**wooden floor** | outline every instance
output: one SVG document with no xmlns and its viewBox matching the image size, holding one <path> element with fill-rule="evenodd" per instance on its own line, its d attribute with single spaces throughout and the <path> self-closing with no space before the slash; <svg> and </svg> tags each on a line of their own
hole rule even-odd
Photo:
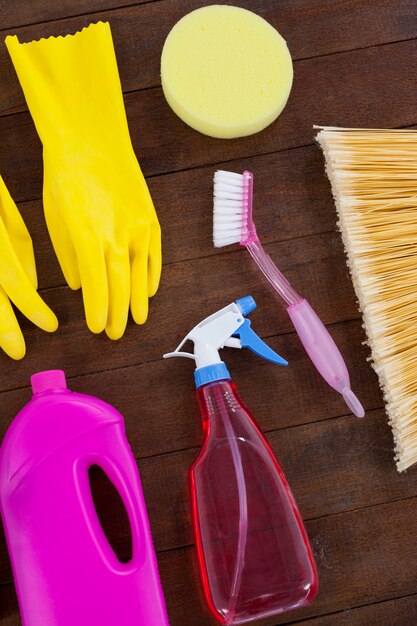
<svg viewBox="0 0 417 626">
<path fill-rule="evenodd" d="M 84 322 L 81 295 L 68 290 L 51 248 L 44 222 L 41 197 L 42 175 L 41 147 L 4 45 L 0 49 L 0 171 L 18 204 L 34 238 L 41 292 L 60 319 L 60 328 L 53 337 L 23 322 L 28 348 L 26 359 L 16 364 L 0 354 L 0 437 L 30 396 L 29 375 L 42 369 L 63 368 L 72 389 L 96 395 L 115 405 L 125 415 L 127 431 L 142 477 L 171 626 L 208 626 L 214 623 L 201 600 L 190 521 L 186 473 L 201 444 L 201 428 L 194 394 L 191 362 L 161 360 L 200 319 L 242 295 L 253 294 L 259 307 L 252 316 L 254 329 L 291 362 L 289 369 L 274 367 L 249 354 L 229 352 L 226 358 L 242 396 L 263 427 L 286 473 L 306 523 L 319 568 L 320 590 L 317 599 L 306 608 L 263 622 L 269 626 L 292 623 L 307 626 L 414 626 L 417 622 L 417 468 L 399 476 L 393 463 L 392 440 L 376 378 L 367 361 L 368 353 L 339 235 L 335 231 L 335 212 L 320 152 L 314 141 L 313 124 L 378 127 L 409 127 L 417 124 L 417 0 L 271 0 L 234 2 L 262 15 L 280 30 L 287 41 L 295 63 L 295 81 L 288 105 L 278 121 L 259 135 L 234 141 L 208 139 L 187 127 L 169 110 L 160 88 L 159 61 L 163 41 L 173 24 L 188 11 L 203 4 L 200 0 L 129 1 L 125 0 L 1 0 L 0 11 L 1 39 L 16 32 L 22 40 L 74 32 L 90 22 L 107 19 L 111 22 L 133 142 L 154 199 L 163 230 L 164 266 L 161 288 L 152 302 L 149 322 L 142 328 L 130 323 L 125 337 L 117 343 L 89 333 Z M 342 400 L 323 383 L 307 358 L 279 301 L 271 302 L 271 292 L 242 248 L 215 250 L 211 244 L 213 170 L 219 166 L 238 171 L 249 169 L 255 173 L 256 224 L 268 251 L 301 293 L 305 294 L 328 325 L 347 360 L 356 390 L 368 412 L 363 422 L 347 414 Z M 4 538 L 0 546 L 0 626 L 15 626 L 21 623 Z M 107 505 L 108 534 L 122 552 L 129 541 L 123 526 Z M 106 508 L 108 486 L 98 481 L 99 500 Z"/>
</svg>

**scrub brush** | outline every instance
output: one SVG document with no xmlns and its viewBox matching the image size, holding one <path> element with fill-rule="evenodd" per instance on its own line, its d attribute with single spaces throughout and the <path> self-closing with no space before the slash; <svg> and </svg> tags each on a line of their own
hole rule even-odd
<svg viewBox="0 0 417 626">
<path fill-rule="evenodd" d="M 351 275 L 362 313 L 372 355 L 372 361 L 384 394 L 389 421 L 393 430 L 397 468 L 401 472 L 417 462 L 417 236 L 417 130 L 352 129 L 325 127 L 317 134 L 317 140 L 325 155 L 327 172 L 332 188 Z"/>
<path fill-rule="evenodd" d="M 308 302 L 296 292 L 265 251 L 258 237 L 252 216 L 253 174 L 247 170 L 241 174 L 219 170 L 214 175 L 214 205 L 213 238 L 215 247 L 221 247 L 237 243 L 247 248 L 253 259 L 270 283 L 287 305 L 287 311 L 300 338 L 310 358 L 321 375 L 327 383 L 342 395 L 350 410 L 358 417 L 364 417 L 364 409 L 350 387 L 349 375 L 343 358 L 331 336 Z"/>
</svg>

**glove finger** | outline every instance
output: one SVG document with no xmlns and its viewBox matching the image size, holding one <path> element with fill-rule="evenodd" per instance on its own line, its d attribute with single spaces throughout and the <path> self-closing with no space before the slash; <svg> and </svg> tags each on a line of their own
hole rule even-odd
<svg viewBox="0 0 417 626">
<path fill-rule="evenodd" d="M 23 269 L 9 241 L 5 239 L 2 254 L 4 255 L 0 267 L 1 284 L 8 297 L 23 314 L 32 322 L 45 331 L 52 332 L 56 330 L 58 326 L 58 322 L 56 316 L 43 300 L 33 286 Z"/>
<path fill-rule="evenodd" d="M 131 278 L 131 301 L 130 301 L 132 317 L 137 324 L 143 324 L 146 322 L 148 314 L 148 251 L 146 245 L 144 248 L 136 250 L 132 259 Z"/>
<path fill-rule="evenodd" d="M 3 289 L 0 286 L 0 347 L 4 350 L 7 355 L 16 360 L 22 359 L 26 352 L 25 341 L 9 299 Z"/>
<path fill-rule="evenodd" d="M 149 297 L 154 296 L 158 289 L 159 285 L 162 267 L 161 231 L 159 224 L 159 222 L 156 227 L 152 227 L 151 229 L 149 245 L 148 272 L 148 293 Z"/>
<path fill-rule="evenodd" d="M 50 199 L 46 191 L 44 194 L 44 209 L 45 217 L 52 244 L 63 274 L 67 283 L 71 289 L 76 290 L 81 287 L 81 282 L 77 260 L 77 256 L 66 225 L 59 212 L 54 206 L 53 202 Z"/>
<path fill-rule="evenodd" d="M 131 287 L 130 280 L 130 262 L 127 247 L 125 250 L 117 251 L 112 250 L 106 258 L 107 271 L 109 295 L 109 301 L 108 316 L 105 330 L 108 337 L 113 340 L 119 339 L 123 334 L 125 330 L 127 322 L 129 310 L 130 292 Z"/>
<path fill-rule="evenodd" d="M 0 217 L 2 218 L 7 234 L 19 260 L 35 289 L 37 288 L 37 278 L 35 260 L 31 236 L 16 205 L 7 188 L 2 177 L 0 175 Z"/>
<path fill-rule="evenodd" d="M 94 333 L 99 333 L 103 331 L 106 325 L 108 315 L 109 295 L 105 260 L 104 253 L 101 243 L 95 236 L 79 236 L 78 242 L 78 246 L 76 250 L 84 304 L 85 315 L 88 328 Z"/>
</svg>

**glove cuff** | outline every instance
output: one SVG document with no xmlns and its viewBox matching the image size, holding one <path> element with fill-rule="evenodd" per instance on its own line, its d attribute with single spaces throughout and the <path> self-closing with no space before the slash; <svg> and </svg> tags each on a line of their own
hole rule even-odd
<svg viewBox="0 0 417 626">
<path fill-rule="evenodd" d="M 91 25 L 72 35 L 53 37 L 27 43 L 20 43 L 17 36 L 8 36 L 5 42 L 24 92 L 27 104 L 43 144 L 47 136 L 49 146 L 51 136 L 58 138 L 64 133 L 63 141 L 74 140 L 86 134 L 91 138 L 99 139 L 102 134 L 109 136 L 113 131 L 119 135 L 124 128 L 128 135 L 128 130 L 120 81 L 109 22 L 99 22 Z"/>
</svg>

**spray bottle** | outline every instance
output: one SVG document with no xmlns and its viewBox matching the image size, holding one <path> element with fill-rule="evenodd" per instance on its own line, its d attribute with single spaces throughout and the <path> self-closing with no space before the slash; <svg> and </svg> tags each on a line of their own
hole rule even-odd
<svg viewBox="0 0 417 626">
<path fill-rule="evenodd" d="M 281 469 L 270 447 L 251 414 L 241 401 L 225 364 L 218 354 L 223 347 L 248 348 L 266 360 L 283 365 L 288 364 L 256 335 L 246 317 L 256 306 L 252 297 L 248 296 L 225 307 L 202 321 L 187 335 L 174 352 L 163 357 L 187 357 L 195 360 L 196 368 L 194 375 L 203 422 L 204 439 L 200 453 L 190 469 L 191 506 L 198 561 L 204 592 L 210 610 L 219 623 L 228 625 L 243 624 L 302 606 L 314 598 L 318 587 L 317 571 L 305 529 L 292 494 Z M 181 349 L 188 340 L 194 343 L 194 353 L 185 352 Z"/>
</svg>

